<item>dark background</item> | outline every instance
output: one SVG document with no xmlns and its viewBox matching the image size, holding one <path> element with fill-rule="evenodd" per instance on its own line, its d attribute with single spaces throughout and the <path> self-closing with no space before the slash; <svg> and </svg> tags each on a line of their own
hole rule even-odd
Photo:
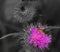
<svg viewBox="0 0 60 52">
<path fill-rule="evenodd" d="M 35 26 L 38 22 L 44 24 L 42 25 L 55 26 L 60 26 L 60 0 L 0 0 L 0 37 L 10 34 L 14 34 L 13 33 L 16 35 L 8 37 L 4 39 L 0 40 L 0 52 L 41 52 L 41 51 L 38 47 L 34 47 L 30 45 L 26 44 L 27 43 L 23 41 L 26 41 L 23 39 L 19 39 L 25 36 L 24 35 L 20 36 L 15 36 L 18 35 L 22 35 L 19 33 L 22 33 L 24 28 L 26 28 L 26 26 L 31 24 L 32 22 Z M 48 51 L 47 49 L 43 51 L 47 52 L 60 52 L 60 30 L 59 29 L 55 29 L 50 31 L 49 31 L 52 35 L 52 42 L 49 46 L 49 50 Z M 17 10 L 17 14 L 16 12 Z"/>
</svg>

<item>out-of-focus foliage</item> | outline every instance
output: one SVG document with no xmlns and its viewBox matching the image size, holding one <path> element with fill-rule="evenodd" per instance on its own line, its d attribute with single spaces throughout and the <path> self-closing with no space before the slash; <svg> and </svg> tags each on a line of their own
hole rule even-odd
<svg viewBox="0 0 60 52">
<path fill-rule="evenodd" d="M 51 26 L 58 25 L 60 26 L 60 17 L 59 19 L 60 15 L 60 0 L 34 0 L 36 1 L 30 0 L 0 0 L 0 37 L 7 35 L 10 35 L 8 34 L 13 35 L 15 36 L 10 36 L 4 39 L 0 40 L 0 52 L 41 52 L 41 50 L 37 47 L 35 47 L 26 43 L 26 40 L 22 37 L 25 37 L 26 33 L 24 33 L 23 29 L 26 29 L 27 25 L 31 24 L 32 22 L 35 26 L 37 22 L 41 23 L 40 22 L 44 25 L 46 25 L 46 24 Z M 55 30 L 51 30 L 47 33 L 51 33 L 53 40 L 52 38 L 52 42 L 50 46 L 49 45 L 49 50 L 45 51 L 47 50 L 43 50 L 46 52 L 60 52 L 60 43 L 59 45 L 60 41 L 60 30 L 59 29 L 57 30 L 53 29 Z M 24 34 L 19 34 L 22 33 Z M 20 36 L 21 35 L 23 36 Z"/>
</svg>

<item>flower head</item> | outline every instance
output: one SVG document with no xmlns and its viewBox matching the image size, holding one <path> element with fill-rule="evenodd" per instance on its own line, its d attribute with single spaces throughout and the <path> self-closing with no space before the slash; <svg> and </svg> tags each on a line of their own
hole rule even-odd
<svg viewBox="0 0 60 52">
<path fill-rule="evenodd" d="M 29 43 L 35 45 L 33 46 L 37 46 L 41 48 L 48 48 L 48 44 L 50 43 L 52 38 L 51 39 L 51 35 L 48 36 L 48 35 L 43 32 L 43 30 L 38 30 L 38 28 L 37 28 L 33 26 L 29 28 L 29 31 L 30 35 L 28 37 Z M 39 26 L 39 28 L 40 28 L 40 27 Z"/>
</svg>

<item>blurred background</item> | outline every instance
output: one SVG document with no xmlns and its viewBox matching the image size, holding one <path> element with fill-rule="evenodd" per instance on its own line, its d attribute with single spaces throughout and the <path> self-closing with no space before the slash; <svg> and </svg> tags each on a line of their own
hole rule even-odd
<svg viewBox="0 0 60 52">
<path fill-rule="evenodd" d="M 13 35 L 8 37 L 7 37 L 3 39 L 0 39 L 0 52 L 42 52 L 41 49 L 40 49 L 37 47 L 35 47 L 31 45 L 27 44 L 24 38 L 25 36 L 25 31 L 24 33 L 23 29 L 27 29 L 27 26 L 31 24 L 36 25 L 38 23 L 42 23 L 43 25 L 54 26 L 60 26 L 60 0 L 0 0 L 0 38 L 3 36 L 9 35 Z M 49 43 L 49 49 L 48 50 L 46 49 L 42 51 L 47 52 L 60 52 L 60 29 L 51 29 L 53 30 L 49 30 L 48 33 L 50 33 L 52 36 L 52 41 L 50 45 Z M 21 34 L 22 33 L 24 34 Z"/>
</svg>

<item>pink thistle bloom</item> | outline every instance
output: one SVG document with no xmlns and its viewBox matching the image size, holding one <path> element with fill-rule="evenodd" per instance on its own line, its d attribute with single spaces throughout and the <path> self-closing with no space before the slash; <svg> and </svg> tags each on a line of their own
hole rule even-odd
<svg viewBox="0 0 60 52">
<path fill-rule="evenodd" d="M 29 43 L 30 44 L 34 44 L 32 45 L 37 46 L 41 48 L 48 48 L 48 44 L 51 43 L 51 39 L 52 39 L 51 35 L 48 35 L 43 32 L 38 30 L 37 28 L 33 26 L 34 27 L 29 28 L 29 30 L 28 30 L 30 34 L 28 37 Z"/>
</svg>

